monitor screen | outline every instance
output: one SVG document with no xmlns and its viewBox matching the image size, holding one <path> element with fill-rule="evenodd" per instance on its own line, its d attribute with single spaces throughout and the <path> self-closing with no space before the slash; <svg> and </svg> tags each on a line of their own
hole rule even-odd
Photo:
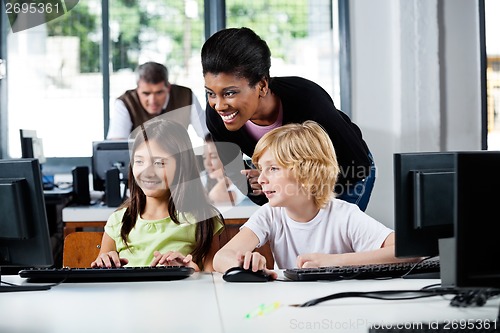
<svg viewBox="0 0 500 333">
<path fill-rule="evenodd" d="M 34 130 L 20 129 L 20 140 L 21 144 L 22 158 L 34 158 L 38 159 L 40 164 L 46 163 L 46 159 L 43 150 L 43 144 L 42 139 L 38 137 L 36 131 Z"/>
<path fill-rule="evenodd" d="M 498 243 L 498 209 L 500 202 L 500 178 L 498 174 L 500 167 L 500 151 L 477 151 L 475 152 L 461 152 L 457 154 L 456 168 L 457 178 L 457 217 L 455 227 L 456 256 L 455 260 L 456 268 L 456 287 L 487 287 L 500 288 L 500 247 Z"/>
<path fill-rule="evenodd" d="M 395 255 L 400 258 L 411 257 L 439 256 L 439 238 L 453 237 L 454 215 L 454 199 L 455 153 L 447 152 L 423 152 L 419 153 L 394 153 L 395 214 Z"/>
<path fill-rule="evenodd" d="M 92 169 L 93 185 L 93 189 L 97 191 L 105 191 L 106 174 L 107 170 L 118 169 L 120 173 L 120 178 L 122 182 L 126 183 L 128 179 L 128 170 L 130 162 L 129 144 L 129 140 L 110 140 L 106 141 L 101 141 L 93 142 Z"/>
<path fill-rule="evenodd" d="M 0 208 L 3 216 L 0 222 L 0 266 L 2 273 L 16 274 L 20 268 L 33 267 L 48 267 L 53 265 L 53 257 L 45 206 L 40 167 L 38 159 L 1 159 L 0 164 Z"/>
</svg>

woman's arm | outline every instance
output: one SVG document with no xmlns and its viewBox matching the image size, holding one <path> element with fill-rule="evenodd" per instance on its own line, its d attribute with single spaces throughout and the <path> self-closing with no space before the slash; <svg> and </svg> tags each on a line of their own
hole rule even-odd
<svg viewBox="0 0 500 333">
<path fill-rule="evenodd" d="M 329 266 L 359 265 L 370 264 L 377 264 L 401 262 L 417 262 L 423 258 L 397 258 L 395 255 L 395 236 L 393 232 L 387 236 L 387 237 L 380 248 L 372 251 L 337 254 L 332 254 L 314 253 L 299 255 L 297 258 L 297 267 L 302 268 Z"/>
</svg>

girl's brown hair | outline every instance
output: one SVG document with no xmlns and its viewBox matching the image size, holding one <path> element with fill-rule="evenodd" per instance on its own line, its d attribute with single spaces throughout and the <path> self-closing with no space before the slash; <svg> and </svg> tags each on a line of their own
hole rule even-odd
<svg viewBox="0 0 500 333">
<path fill-rule="evenodd" d="M 195 235 L 196 244 L 192 254 L 194 262 L 201 268 L 203 267 L 203 260 L 210 250 L 214 235 L 214 229 L 217 221 L 224 223 L 221 214 L 209 203 L 199 176 L 200 172 L 188 133 L 183 126 L 176 122 L 159 117 L 147 122 L 131 132 L 130 150 L 131 162 L 129 168 L 128 184 L 130 191 L 130 196 L 119 208 L 126 208 L 121 227 L 121 237 L 127 246 L 128 235 L 135 225 L 138 217 L 143 213 L 146 205 L 146 196 L 136 182 L 133 173 L 133 158 L 135 150 L 142 144 L 153 141 L 162 147 L 162 148 L 176 159 L 176 167 L 175 174 L 168 191 L 168 211 L 173 223 L 180 224 L 180 219 L 185 220 L 182 216 L 186 216 L 188 220 L 197 222 Z"/>
</svg>

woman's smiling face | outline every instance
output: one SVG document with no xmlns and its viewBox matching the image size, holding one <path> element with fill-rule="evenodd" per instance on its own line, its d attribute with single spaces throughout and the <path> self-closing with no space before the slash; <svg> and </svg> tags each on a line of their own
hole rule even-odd
<svg viewBox="0 0 500 333">
<path fill-rule="evenodd" d="M 218 112 L 222 119 L 226 128 L 231 131 L 239 130 L 247 121 L 259 118 L 259 100 L 261 83 L 257 83 L 254 87 L 249 86 L 249 82 L 246 78 L 242 78 L 232 74 L 220 73 L 216 74 L 208 73 L 204 75 L 205 82 L 205 86 L 208 102 L 211 107 Z"/>
</svg>

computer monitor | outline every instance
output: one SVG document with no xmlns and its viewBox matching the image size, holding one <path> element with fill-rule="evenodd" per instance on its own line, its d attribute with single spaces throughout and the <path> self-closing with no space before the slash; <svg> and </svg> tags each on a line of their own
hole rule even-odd
<svg viewBox="0 0 500 333">
<path fill-rule="evenodd" d="M 129 144 L 129 140 L 107 140 L 93 142 L 92 153 L 92 177 L 93 186 L 95 191 L 115 192 L 120 189 L 110 188 L 106 189 L 106 176 L 113 172 L 109 171 L 116 171 L 118 179 L 116 184 L 110 184 L 115 187 L 120 185 L 120 183 L 126 185 L 128 180 L 128 170 L 130 162 Z"/>
<path fill-rule="evenodd" d="M 461 152 L 456 155 L 457 194 L 456 201 L 457 213 L 455 227 L 455 243 L 456 287 L 477 287 L 500 288 L 500 250 L 498 232 L 500 197 L 500 178 L 498 174 L 500 167 L 500 151 L 476 151 L 474 152 Z"/>
<path fill-rule="evenodd" d="M 40 164 L 46 163 L 46 159 L 43 150 L 43 144 L 42 139 L 37 136 L 36 130 L 20 129 L 20 140 L 21 144 L 22 158 L 34 158 L 38 159 Z"/>
<path fill-rule="evenodd" d="M 430 257 L 439 255 L 439 238 L 453 237 L 454 219 L 455 153 L 449 152 L 420 152 L 416 153 L 394 153 L 395 216 L 395 255 L 400 258 L 415 257 Z"/>
<path fill-rule="evenodd" d="M 37 159 L 2 159 L 0 163 L 0 210 L 2 214 L 0 225 L 0 269 L 2 274 L 16 274 L 19 269 L 30 267 L 51 267 L 54 263 L 46 213 L 40 166 Z"/>
</svg>

